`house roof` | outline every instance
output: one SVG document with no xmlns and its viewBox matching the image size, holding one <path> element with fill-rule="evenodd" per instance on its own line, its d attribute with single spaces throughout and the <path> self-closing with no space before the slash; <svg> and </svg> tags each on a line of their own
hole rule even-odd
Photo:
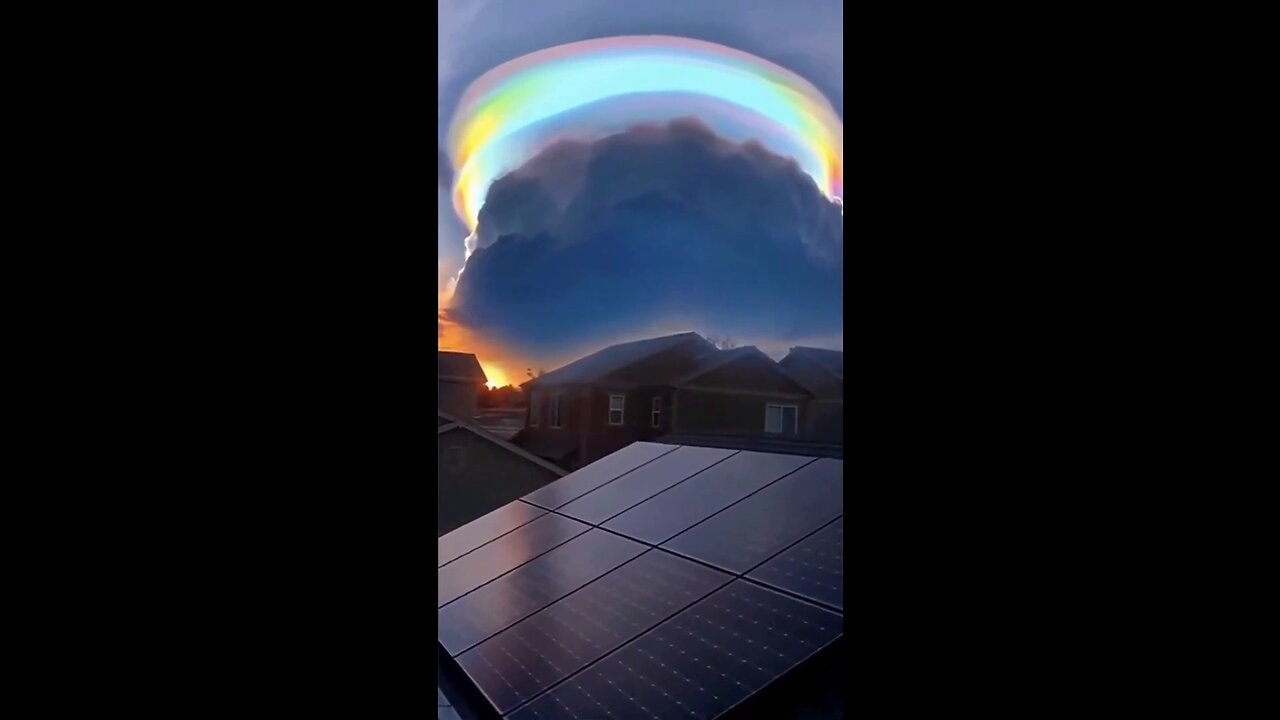
<svg viewBox="0 0 1280 720">
<path fill-rule="evenodd" d="M 570 454 L 576 452 L 579 446 L 579 440 L 575 435 L 558 433 L 552 434 L 540 433 L 530 434 L 527 428 L 523 428 L 510 438 L 512 442 L 541 457 L 554 459 L 560 461 L 567 459 Z"/>
<path fill-rule="evenodd" d="M 809 389 L 781 368 L 774 360 L 754 346 L 745 346 L 726 350 L 717 350 L 699 359 L 693 370 L 672 384 L 677 387 L 683 386 L 709 373 L 718 368 L 738 360 L 749 357 L 757 357 L 764 360 L 766 364 L 794 384 L 798 385 L 799 391 L 812 393 Z"/>
<path fill-rule="evenodd" d="M 843 380 L 843 351 L 832 350 L 800 346 L 792 347 L 789 354 L 807 358 L 811 360 L 838 379 Z"/>
<path fill-rule="evenodd" d="M 526 460 L 555 473 L 557 477 L 564 477 L 566 471 L 519 447 L 470 423 L 465 422 L 442 410 L 438 410 L 438 419 L 447 420 L 447 424 L 438 425 L 438 435 L 455 430 L 466 430 Z"/>
<path fill-rule="evenodd" d="M 590 383 L 598 381 L 620 369 L 663 351 L 690 341 L 699 341 L 712 348 L 711 344 L 694 331 L 678 334 L 612 345 L 522 384 L 522 387 Z"/>
<path fill-rule="evenodd" d="M 699 358 L 694 368 L 686 375 L 673 383 L 678 386 L 689 382 L 707 373 L 732 361 L 745 357 L 754 353 L 767 357 L 753 346 L 746 346 L 725 350 L 718 350 Z"/>
<path fill-rule="evenodd" d="M 795 438 L 762 433 L 727 433 L 723 434 L 671 434 L 658 439 L 657 442 L 674 445 L 683 445 L 784 454 L 843 459 L 843 444 L 817 442 Z"/>
<path fill-rule="evenodd" d="M 447 380 L 472 381 L 479 383 L 484 383 L 488 380 L 475 355 L 470 353 L 465 353 L 445 351 L 438 351 L 438 378 Z"/>
</svg>

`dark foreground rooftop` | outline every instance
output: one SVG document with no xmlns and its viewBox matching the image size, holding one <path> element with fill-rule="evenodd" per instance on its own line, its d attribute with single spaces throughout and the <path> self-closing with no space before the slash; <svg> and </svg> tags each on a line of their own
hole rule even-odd
<svg viewBox="0 0 1280 720">
<path fill-rule="evenodd" d="M 438 717 L 517 719 L 621 717 L 639 710 L 655 718 L 842 718 L 846 655 L 843 636 L 843 461 L 835 458 L 689 445 L 635 443 L 438 539 L 438 655 L 441 665 Z"/>
</svg>

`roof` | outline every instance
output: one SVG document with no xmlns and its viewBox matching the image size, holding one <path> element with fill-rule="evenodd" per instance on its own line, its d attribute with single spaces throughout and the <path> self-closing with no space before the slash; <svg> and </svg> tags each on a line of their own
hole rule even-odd
<svg viewBox="0 0 1280 720">
<path fill-rule="evenodd" d="M 699 341 L 709 348 L 714 347 L 694 331 L 678 334 L 612 345 L 522 384 L 522 388 L 533 385 L 558 385 L 596 382 L 614 372 L 658 353 L 691 341 Z"/>
<path fill-rule="evenodd" d="M 438 410 L 439 419 L 449 421 L 445 424 L 438 425 L 438 435 L 458 429 L 466 430 L 526 460 L 555 473 L 558 478 L 566 474 L 565 470 L 538 457 L 529 452 L 470 423 L 464 422 L 452 415 L 442 410 Z"/>
<path fill-rule="evenodd" d="M 657 442 L 669 444 L 786 454 L 843 459 L 843 444 L 818 442 L 792 437 L 760 433 L 732 433 L 723 435 L 707 434 L 671 434 L 658 439 Z"/>
<path fill-rule="evenodd" d="M 485 384 L 488 380 L 475 354 L 444 351 L 438 351 L 438 378 L 448 380 L 472 381 Z"/>
<path fill-rule="evenodd" d="M 512 436 L 512 441 L 521 447 L 541 457 L 548 458 L 558 461 L 564 461 L 570 455 L 578 450 L 579 440 L 577 436 L 565 433 L 529 433 L 526 428 L 522 428 Z"/>
<path fill-rule="evenodd" d="M 699 358 L 693 370 L 681 378 L 672 383 L 675 387 L 681 387 L 711 372 L 716 369 L 738 360 L 749 357 L 757 357 L 764 360 L 767 365 L 780 375 L 790 381 L 802 392 L 813 394 L 810 389 L 778 365 L 774 360 L 754 346 L 745 346 L 727 350 L 717 350 L 710 354 Z"/>
<path fill-rule="evenodd" d="M 843 380 L 843 351 L 799 346 L 791 348 L 789 354 L 810 359 L 837 378 Z"/>
<path fill-rule="evenodd" d="M 772 364 L 773 360 L 753 346 L 745 346 L 732 349 L 716 351 L 700 358 L 694 368 L 685 376 L 673 383 L 678 386 L 689 382 L 715 369 L 735 360 L 754 354 L 758 354 L 766 358 Z"/>
</svg>

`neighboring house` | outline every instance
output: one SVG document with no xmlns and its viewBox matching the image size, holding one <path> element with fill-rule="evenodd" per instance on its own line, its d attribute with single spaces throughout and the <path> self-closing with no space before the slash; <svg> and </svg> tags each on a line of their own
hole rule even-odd
<svg viewBox="0 0 1280 720">
<path fill-rule="evenodd" d="M 844 393 L 843 382 L 843 352 L 816 348 L 796 346 L 778 363 L 787 373 L 812 393 L 815 399 L 811 404 L 808 421 L 803 433 L 806 437 L 825 442 L 843 442 Z"/>
<path fill-rule="evenodd" d="M 563 470 L 488 432 L 441 409 L 438 416 L 438 536 L 480 517 L 565 475 Z"/>
<path fill-rule="evenodd" d="M 665 444 L 743 450 L 776 454 L 799 455 L 843 459 L 843 445 L 839 443 L 828 443 L 800 437 L 786 437 L 768 433 L 753 432 L 749 433 L 707 434 L 673 434 L 662 437 L 657 441 Z"/>
<path fill-rule="evenodd" d="M 650 440 L 674 433 L 768 433 L 779 436 L 796 436 L 806 425 L 811 393 L 781 370 L 777 363 L 752 346 L 722 351 L 696 333 L 685 333 L 611 346 L 523 384 L 530 401 L 525 427 L 512 440 L 536 455 L 573 470 L 639 440 Z"/>
<path fill-rule="evenodd" d="M 438 407 L 461 418 L 469 420 L 477 415 L 477 400 L 480 387 L 488 381 L 475 354 L 443 351 L 438 351 Z"/>
</svg>

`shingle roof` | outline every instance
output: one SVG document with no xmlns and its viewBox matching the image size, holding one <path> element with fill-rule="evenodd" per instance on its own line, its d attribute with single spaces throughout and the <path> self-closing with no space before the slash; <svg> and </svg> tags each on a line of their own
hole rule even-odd
<svg viewBox="0 0 1280 720">
<path fill-rule="evenodd" d="M 843 379 L 843 351 L 839 351 L 801 346 L 792 347 L 789 353 L 811 359 L 838 378 Z"/>
<path fill-rule="evenodd" d="M 753 346 L 746 346 L 727 350 L 718 350 L 701 357 L 690 372 L 673 384 L 681 385 L 699 377 L 727 363 L 745 356 L 753 352 L 760 353 L 758 349 Z"/>
<path fill-rule="evenodd" d="M 538 385 L 589 383 L 597 381 L 614 372 L 657 353 L 695 339 L 711 347 L 710 343 L 693 331 L 679 334 L 613 345 L 586 356 L 532 380 L 523 383 L 522 387 Z"/>
<path fill-rule="evenodd" d="M 449 379 L 471 381 L 482 383 L 487 382 L 487 378 L 474 354 L 444 351 L 438 351 L 438 378 L 443 379 Z"/>
<path fill-rule="evenodd" d="M 552 471 L 559 477 L 564 476 L 566 471 L 527 451 L 475 425 L 465 422 L 442 410 L 438 410 L 438 418 L 442 420 L 448 420 L 447 424 L 438 425 L 438 435 L 458 429 L 464 429 L 504 449 L 513 454 L 548 470 Z"/>
</svg>

